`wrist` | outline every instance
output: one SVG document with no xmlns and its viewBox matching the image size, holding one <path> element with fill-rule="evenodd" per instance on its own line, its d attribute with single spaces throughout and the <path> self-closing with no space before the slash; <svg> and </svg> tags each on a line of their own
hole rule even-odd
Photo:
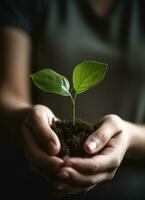
<svg viewBox="0 0 145 200">
<path fill-rule="evenodd" d="M 140 124 L 136 124 L 128 122 L 126 122 L 127 124 L 128 143 L 128 146 L 126 154 L 127 157 L 133 159 L 142 159 L 143 156 L 144 158 L 145 150 L 145 126 Z"/>
<path fill-rule="evenodd" d="M 133 143 L 135 135 L 134 126 L 132 123 L 125 121 L 126 127 L 125 132 L 128 138 L 128 142 L 126 154 L 127 156 L 128 154 L 131 150 L 133 147 Z"/>
</svg>

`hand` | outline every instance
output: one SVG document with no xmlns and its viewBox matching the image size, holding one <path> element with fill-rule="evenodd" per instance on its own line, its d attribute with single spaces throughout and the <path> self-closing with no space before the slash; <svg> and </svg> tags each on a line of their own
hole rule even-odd
<svg viewBox="0 0 145 200">
<path fill-rule="evenodd" d="M 50 126 L 52 122 L 52 120 L 56 120 L 56 118 L 52 112 L 46 107 L 41 105 L 37 105 L 33 107 L 33 108 L 26 118 L 23 125 L 22 129 L 24 141 L 24 150 L 28 163 L 30 169 L 48 178 L 56 173 L 56 172 L 61 166 L 63 162 L 63 160 L 55 156 L 56 155 L 57 155 L 60 150 L 60 143 L 58 138 L 51 128 Z"/>
<path fill-rule="evenodd" d="M 106 180 L 112 179 L 124 156 L 127 150 L 129 145 L 130 133 L 131 132 L 130 127 L 127 122 L 123 121 L 122 119 L 115 115 L 108 115 L 103 118 L 98 125 L 97 130 L 88 137 L 84 145 L 84 150 L 91 156 L 87 158 L 64 158 L 64 167 L 59 170 L 58 176 L 62 182 L 55 188 L 63 192 L 86 192 L 100 183 Z"/>
</svg>

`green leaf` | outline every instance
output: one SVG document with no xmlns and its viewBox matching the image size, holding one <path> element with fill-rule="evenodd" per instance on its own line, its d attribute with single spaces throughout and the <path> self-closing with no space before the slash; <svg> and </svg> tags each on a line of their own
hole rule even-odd
<svg viewBox="0 0 145 200">
<path fill-rule="evenodd" d="M 70 87 L 69 81 L 63 76 L 50 69 L 47 68 L 39 71 L 29 76 L 32 78 L 34 84 L 39 88 L 45 92 L 49 92 L 64 96 L 68 96 L 70 95 L 69 91 Z"/>
<path fill-rule="evenodd" d="M 84 92 L 90 89 L 98 84 L 104 79 L 107 69 L 107 64 L 94 61 L 88 61 L 86 62 L 85 62 L 78 64 L 75 68 L 73 72 L 73 86 L 77 94 L 83 93 Z"/>
</svg>

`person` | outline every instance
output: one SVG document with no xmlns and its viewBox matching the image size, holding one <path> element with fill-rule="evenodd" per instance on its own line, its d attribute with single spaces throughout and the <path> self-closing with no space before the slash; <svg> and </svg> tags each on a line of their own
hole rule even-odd
<svg viewBox="0 0 145 200">
<path fill-rule="evenodd" d="M 61 194 L 85 192 L 95 188 L 93 194 L 97 199 L 97 192 L 98 184 L 113 178 L 122 161 L 126 157 L 133 160 L 139 160 L 145 162 L 145 63 L 144 49 L 145 51 L 145 30 L 144 1 L 104 0 L 71 0 L 65 1 L 53 0 L 17 1 L 1 0 L 0 7 L 0 78 L 0 137 L 1 145 L 9 144 L 22 145 L 28 165 L 30 169 L 53 182 L 53 187 L 54 193 Z M 29 74 L 48 66 L 70 78 L 71 74 L 74 65 L 85 60 L 97 60 L 109 64 L 107 76 L 103 83 L 96 89 L 91 90 L 87 95 L 81 95 L 78 101 L 77 116 L 91 122 L 97 123 L 97 130 L 88 137 L 84 145 L 84 150 L 91 156 L 88 158 L 72 158 L 66 157 L 62 159 L 57 157 L 61 147 L 58 137 L 51 128 L 52 120 L 71 118 L 71 105 L 68 99 L 51 95 L 46 95 L 31 85 Z M 115 196 L 115 189 L 111 194 Z"/>
</svg>

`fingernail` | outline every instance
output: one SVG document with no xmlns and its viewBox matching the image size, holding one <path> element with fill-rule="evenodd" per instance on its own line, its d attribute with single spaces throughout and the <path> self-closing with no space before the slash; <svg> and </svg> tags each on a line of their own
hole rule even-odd
<svg viewBox="0 0 145 200">
<path fill-rule="evenodd" d="M 91 141 L 88 143 L 88 147 L 91 152 L 94 152 L 96 150 L 97 146 L 97 142 L 93 141 Z"/>
<path fill-rule="evenodd" d="M 67 172 L 59 172 L 57 175 L 57 177 L 66 179 L 69 178 L 69 173 Z"/>
</svg>

